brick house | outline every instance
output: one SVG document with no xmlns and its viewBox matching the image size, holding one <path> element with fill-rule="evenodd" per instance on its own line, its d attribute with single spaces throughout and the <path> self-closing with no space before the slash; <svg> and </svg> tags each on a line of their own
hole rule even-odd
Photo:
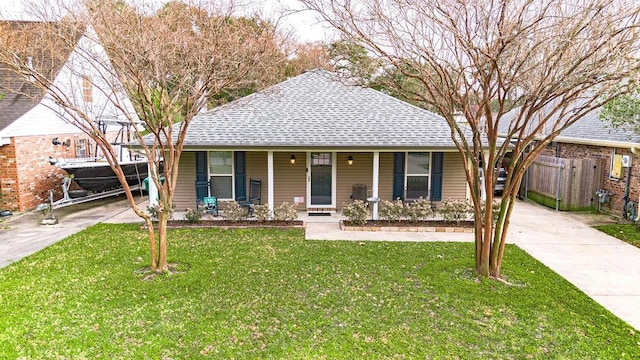
<svg viewBox="0 0 640 360">
<path fill-rule="evenodd" d="M 566 129 L 548 146 L 543 155 L 553 156 L 562 158 L 583 159 L 604 159 L 606 163 L 603 188 L 611 194 L 609 203 L 605 205 L 602 209 L 617 215 L 622 215 L 623 211 L 627 175 L 629 172 L 629 200 L 639 204 L 640 188 L 640 157 L 634 159 L 640 152 L 640 135 L 627 129 L 619 128 L 613 128 L 604 121 L 599 118 L 600 110 L 595 110 Z M 623 157 L 630 160 L 630 167 L 625 167 L 622 163 Z"/>
<path fill-rule="evenodd" d="M 0 210 L 25 211 L 33 208 L 46 201 L 50 190 L 54 190 L 56 200 L 62 196 L 61 185 L 66 172 L 49 163 L 49 158 L 81 158 L 95 155 L 95 149 L 89 138 L 65 119 L 64 111 L 55 105 L 51 97 L 32 84 L 30 78 L 15 74 L 0 62 L 0 194 Z M 94 113 L 109 114 L 115 110 L 109 108 L 102 92 L 94 90 L 93 85 L 88 79 L 90 66 L 80 60 L 84 57 L 75 54 L 84 42 L 90 41 L 85 35 L 69 32 L 75 47 L 62 44 L 56 49 L 58 53 L 54 55 L 36 48 L 26 50 L 27 63 L 40 73 L 45 74 L 55 84 L 72 90 L 70 95 L 84 106 L 96 109 Z M 16 31 L 26 37 L 25 42 L 36 44 L 40 22 L 17 21 L 0 21 L 0 31 Z M 56 59 L 68 59 L 64 63 Z"/>
</svg>

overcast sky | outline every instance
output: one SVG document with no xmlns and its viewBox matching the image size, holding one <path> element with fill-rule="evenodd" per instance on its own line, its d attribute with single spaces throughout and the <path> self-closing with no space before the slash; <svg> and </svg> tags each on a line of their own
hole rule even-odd
<svg viewBox="0 0 640 360">
<path fill-rule="evenodd" d="M 240 0 L 249 5 L 242 11 L 252 12 L 259 11 L 265 16 L 272 19 L 276 19 L 279 15 L 286 14 L 279 22 L 279 26 L 284 30 L 291 30 L 301 42 L 307 42 L 330 41 L 332 37 L 330 31 L 318 21 L 317 16 L 310 12 L 293 12 L 290 10 L 300 9 L 300 4 L 295 0 Z M 39 4 L 54 3 L 58 0 L 0 0 L 0 18 L 8 20 L 29 20 L 29 15 L 24 12 L 24 4 L 34 1 Z M 143 2 L 158 5 L 168 0 L 130 0 L 134 2 Z"/>
</svg>

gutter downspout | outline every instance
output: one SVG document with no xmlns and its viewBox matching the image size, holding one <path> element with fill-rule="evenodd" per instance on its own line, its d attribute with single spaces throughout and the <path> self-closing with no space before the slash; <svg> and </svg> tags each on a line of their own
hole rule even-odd
<svg viewBox="0 0 640 360">
<path fill-rule="evenodd" d="M 640 148 L 636 147 L 631 147 L 630 150 L 632 153 L 632 154 L 636 155 L 640 154 Z M 631 219 L 636 222 L 639 221 L 640 221 L 640 211 L 638 211 L 636 215 L 635 219 Z M 627 169 L 629 170 L 628 174 L 632 173 L 631 172 L 631 167 Z M 639 197 L 638 206 L 640 206 L 640 195 Z M 627 192 L 628 190 L 629 185 L 627 183 Z M 626 209 L 627 208 L 623 209 L 626 210 Z M 628 194 L 627 197 L 628 199 Z"/>
<path fill-rule="evenodd" d="M 631 171 L 632 167 L 631 166 L 627 168 L 626 169 L 625 190 L 623 198 L 623 202 L 622 217 L 627 220 L 627 205 L 629 204 L 630 196 L 629 198 L 630 188 L 629 190 L 630 184 L 630 179 Z"/>
</svg>

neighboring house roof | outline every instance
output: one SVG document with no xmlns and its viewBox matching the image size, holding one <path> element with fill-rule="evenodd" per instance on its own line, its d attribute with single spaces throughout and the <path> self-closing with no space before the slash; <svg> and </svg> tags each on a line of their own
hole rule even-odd
<svg viewBox="0 0 640 360">
<path fill-rule="evenodd" d="M 633 147 L 640 146 L 640 134 L 636 133 L 629 127 L 620 127 L 614 128 L 608 121 L 598 118 L 602 109 L 597 109 L 588 113 L 583 117 L 562 131 L 553 141 L 568 143 L 613 147 Z M 516 108 L 504 115 L 499 125 L 501 135 L 506 134 L 509 123 L 517 114 L 520 108 Z"/>
<path fill-rule="evenodd" d="M 73 49 L 70 44 L 75 44 L 82 34 L 72 29 L 58 29 L 69 33 L 71 42 L 55 41 L 51 48 L 43 48 L 43 43 L 51 43 L 43 41 L 43 28 L 49 26 L 58 26 L 54 23 L 48 23 L 28 21 L 0 21 L 0 31 L 4 32 L 3 36 L 11 36 L 13 40 L 19 40 L 24 47 L 25 57 L 31 57 L 32 64 L 37 71 L 47 76 L 49 80 L 53 80 L 64 64 L 64 60 L 68 58 Z M 0 100 L 0 130 L 4 129 L 36 106 L 42 99 L 45 93 L 30 82 L 25 80 L 22 76 L 7 68 L 6 64 L 0 63 L 0 93 L 5 94 Z"/>
<path fill-rule="evenodd" d="M 596 145 L 625 147 L 628 146 L 640 146 L 640 134 L 636 133 L 630 128 L 625 128 L 621 127 L 615 128 L 605 120 L 599 119 L 600 109 L 592 111 L 560 133 L 558 137 L 556 137 L 555 141 L 563 142 L 591 144 Z"/>
<path fill-rule="evenodd" d="M 234 148 L 351 148 L 454 148 L 450 128 L 444 118 L 373 89 L 347 85 L 337 80 L 332 73 L 321 70 L 313 70 L 259 92 L 199 115 L 192 120 L 185 139 L 185 147 L 194 149 L 207 147 Z"/>
</svg>

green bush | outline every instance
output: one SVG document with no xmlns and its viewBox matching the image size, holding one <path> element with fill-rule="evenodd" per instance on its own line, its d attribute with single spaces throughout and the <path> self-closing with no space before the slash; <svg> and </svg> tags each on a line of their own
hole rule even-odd
<svg viewBox="0 0 640 360">
<path fill-rule="evenodd" d="M 287 202 L 283 202 L 282 204 L 274 209 L 274 220 L 283 221 L 289 221 L 297 219 L 297 212 L 294 205 Z"/>
<path fill-rule="evenodd" d="M 227 220 L 234 222 L 238 222 L 244 220 L 248 215 L 248 210 L 244 207 L 240 206 L 236 201 L 232 201 L 227 203 L 227 205 L 223 214 L 223 217 Z"/>
<path fill-rule="evenodd" d="M 259 205 L 257 204 L 252 204 L 251 207 L 254 215 L 257 221 L 262 222 L 264 222 L 270 219 L 271 215 L 271 211 L 268 204 Z"/>
<path fill-rule="evenodd" d="M 357 225 L 362 225 L 366 224 L 367 218 L 369 214 L 367 203 L 361 200 L 356 200 L 350 203 L 345 203 L 343 206 L 343 214 L 352 224 Z"/>
<path fill-rule="evenodd" d="M 464 220 L 468 219 L 471 213 L 471 207 L 467 202 L 463 201 L 453 200 L 448 199 L 443 201 L 442 205 L 439 211 L 445 221 L 459 223 Z"/>
<path fill-rule="evenodd" d="M 431 205 L 431 202 L 427 199 L 420 197 L 419 199 L 410 204 L 405 204 L 405 211 L 406 215 L 412 222 L 423 221 L 433 216 L 434 212 Z"/>
<path fill-rule="evenodd" d="M 501 203 L 497 202 L 498 203 L 493 203 L 492 208 L 492 226 L 496 224 L 498 220 Z M 482 221 L 484 226 L 484 217 L 486 210 L 486 203 L 483 203 L 481 207 L 481 211 L 482 217 L 481 221 Z"/>
<path fill-rule="evenodd" d="M 184 216 L 185 221 L 189 223 L 197 223 L 201 220 L 202 214 L 200 211 L 195 210 L 188 208 L 187 207 L 185 215 Z"/>
<path fill-rule="evenodd" d="M 405 216 L 406 212 L 405 205 L 402 200 L 398 199 L 394 201 L 390 201 L 384 200 L 380 202 L 379 209 L 379 215 L 381 219 L 391 221 L 395 221 L 399 220 Z"/>
</svg>

